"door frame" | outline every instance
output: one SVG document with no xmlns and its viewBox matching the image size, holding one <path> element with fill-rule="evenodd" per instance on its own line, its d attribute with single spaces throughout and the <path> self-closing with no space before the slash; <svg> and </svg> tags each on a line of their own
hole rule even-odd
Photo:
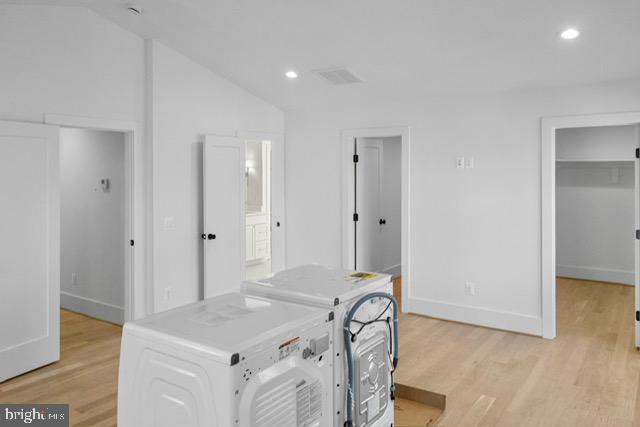
<svg viewBox="0 0 640 427">
<path fill-rule="evenodd" d="M 124 322 L 143 317 L 150 312 L 153 290 L 144 286 L 144 262 L 136 262 L 135 247 L 143 249 L 138 251 L 140 260 L 144 260 L 144 248 L 149 246 L 142 238 L 136 239 L 137 235 L 142 236 L 143 225 L 147 219 L 143 214 L 143 210 L 139 207 L 144 206 L 144 188 L 140 173 L 144 168 L 143 164 L 144 158 L 142 147 L 141 125 L 135 122 L 79 116 L 52 114 L 46 113 L 44 123 L 66 127 L 102 131 L 110 131 L 121 132 L 125 134 L 125 229 L 123 240 L 129 250 L 128 254 L 125 258 L 124 273 Z M 133 246 L 127 243 L 130 239 L 135 242 Z"/>
<path fill-rule="evenodd" d="M 286 269 L 287 264 L 286 255 L 286 215 L 285 202 L 286 198 L 285 177 L 285 140 L 283 135 L 279 133 L 259 131 L 237 131 L 235 136 L 244 141 L 248 139 L 271 140 L 271 203 L 270 201 L 271 213 L 270 217 L 271 225 L 271 267 L 272 273 Z M 277 228 L 278 221 L 281 225 Z"/>
<path fill-rule="evenodd" d="M 640 112 L 625 112 L 623 113 L 613 113 L 567 116 L 545 117 L 541 118 L 541 292 L 542 338 L 552 339 L 556 337 L 556 205 L 556 129 L 629 125 L 640 124 Z M 636 239 L 635 244 L 635 298 L 636 310 L 640 305 L 640 298 L 638 287 L 640 280 L 640 241 Z M 636 158 L 635 167 L 635 228 L 640 230 L 640 207 L 638 162 Z M 640 336 L 636 322 L 636 343 L 640 342 Z"/>
<path fill-rule="evenodd" d="M 408 311 L 412 295 L 412 275 L 411 250 L 412 246 L 411 233 L 411 174 L 410 155 L 411 151 L 410 126 L 394 126 L 390 127 L 344 129 L 341 133 L 342 203 L 342 267 L 350 270 L 354 264 L 354 226 L 353 222 L 354 200 L 353 147 L 355 138 L 370 138 L 401 137 L 401 216 L 402 220 L 401 229 L 401 264 L 402 286 L 402 311 Z"/>
</svg>

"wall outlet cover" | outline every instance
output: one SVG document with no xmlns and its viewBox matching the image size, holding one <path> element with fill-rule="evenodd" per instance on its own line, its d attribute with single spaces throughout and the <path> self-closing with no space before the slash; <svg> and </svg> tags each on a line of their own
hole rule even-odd
<svg viewBox="0 0 640 427">
<path fill-rule="evenodd" d="M 477 287 L 475 283 L 471 282 L 466 282 L 465 285 L 465 294 L 468 296 L 477 296 L 478 294 Z"/>
</svg>

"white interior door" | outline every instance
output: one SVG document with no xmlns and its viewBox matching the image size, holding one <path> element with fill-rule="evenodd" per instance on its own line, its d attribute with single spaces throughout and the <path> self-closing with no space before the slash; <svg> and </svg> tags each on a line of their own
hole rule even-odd
<svg viewBox="0 0 640 427">
<path fill-rule="evenodd" d="M 28 371 L 59 360 L 60 241 L 59 156 L 58 126 L 10 122 L 0 122 L 0 210 L 2 217 L 0 224 L 0 382 Z"/>
<path fill-rule="evenodd" d="M 241 281 L 245 278 L 245 184 L 244 178 L 245 170 L 245 143 L 236 137 L 206 136 L 203 149 L 203 190 L 204 228 L 202 237 L 204 246 L 204 297 L 207 298 L 229 292 L 239 290 Z"/>
<path fill-rule="evenodd" d="M 640 241 L 638 238 L 640 236 L 636 235 L 635 244 L 635 314 L 635 323 L 636 347 L 640 348 Z M 634 189 L 635 199 L 635 222 L 636 234 L 640 228 L 640 160 L 637 152 L 634 164 L 635 176 L 635 185 Z M 636 126 L 640 129 L 640 125 Z M 640 140 L 638 142 L 640 146 Z"/>
<path fill-rule="evenodd" d="M 271 142 L 271 226 L 271 269 L 273 273 L 286 269 L 285 232 L 285 227 L 286 221 L 285 214 L 284 159 L 284 139 L 280 134 L 269 138 Z"/>
<path fill-rule="evenodd" d="M 355 211 L 358 216 L 355 222 L 355 269 L 367 271 L 377 271 L 381 268 L 379 247 L 380 243 L 381 223 L 382 178 L 383 144 L 381 139 L 357 138 L 355 146 L 358 162 L 354 163 L 355 169 Z"/>
</svg>

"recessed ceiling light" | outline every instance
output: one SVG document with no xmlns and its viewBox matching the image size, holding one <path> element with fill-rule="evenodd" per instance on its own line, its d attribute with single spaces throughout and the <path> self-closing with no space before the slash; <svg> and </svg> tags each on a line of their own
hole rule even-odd
<svg viewBox="0 0 640 427">
<path fill-rule="evenodd" d="M 573 28 L 570 28 L 566 29 L 559 34 L 562 39 L 569 40 L 577 38 L 580 34 L 580 33 L 577 29 Z"/>
<path fill-rule="evenodd" d="M 285 76 L 290 79 L 295 79 L 299 76 L 298 75 L 295 71 L 291 70 L 285 73 Z"/>
</svg>

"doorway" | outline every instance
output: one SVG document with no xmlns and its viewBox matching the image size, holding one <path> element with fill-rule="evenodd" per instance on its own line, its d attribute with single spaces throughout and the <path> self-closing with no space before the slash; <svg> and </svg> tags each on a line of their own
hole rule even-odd
<svg viewBox="0 0 640 427">
<path fill-rule="evenodd" d="M 114 280 L 124 284 L 123 304 L 119 316 L 125 321 L 145 314 L 145 288 L 136 289 L 140 298 L 134 299 L 134 277 L 140 277 L 143 269 L 134 267 L 134 232 L 133 228 L 134 208 L 134 152 L 141 153 L 139 125 L 133 122 L 125 122 L 75 116 L 45 114 L 45 124 L 12 122 L 0 122 L 0 142 L 3 182 L 0 201 L 8 215 L 3 232 L 4 239 L 0 251 L 3 255 L 3 275 L 5 282 L 15 284 L 5 288 L 2 299 L 3 324 L 15 325 L 3 332 L 2 342 L 8 345 L 0 351 L 0 381 L 60 360 L 60 315 L 61 283 L 66 277 L 61 277 L 61 252 L 60 231 L 63 225 L 61 219 L 61 165 L 60 142 L 66 131 L 60 127 L 104 131 L 114 131 L 124 138 L 124 168 L 122 172 L 124 184 L 124 232 L 119 236 L 113 236 L 124 249 L 123 270 L 112 274 Z M 97 190 L 108 189 L 111 182 L 105 181 L 92 188 Z M 140 184 L 135 191 L 136 205 L 143 196 Z M 81 294 L 83 302 L 94 303 L 93 298 Z M 73 276 L 80 286 L 85 274 Z M 92 242 L 94 235 L 89 235 L 83 243 Z M 142 162 L 143 156 L 137 155 L 137 161 Z M 135 301 L 140 304 L 136 311 Z M 108 319 L 115 322 L 120 319 Z"/>
<path fill-rule="evenodd" d="M 542 336 L 553 339 L 556 335 L 556 276 L 564 291 L 559 297 L 566 298 L 568 285 L 595 284 L 606 290 L 615 283 L 636 286 L 631 292 L 624 288 L 613 290 L 616 294 L 625 293 L 629 295 L 628 309 L 629 325 L 635 323 L 636 347 L 640 342 L 640 332 L 638 325 L 639 248 L 637 231 L 640 227 L 638 151 L 640 140 L 640 113 L 614 114 L 546 118 L 542 120 Z"/>
<path fill-rule="evenodd" d="M 61 242 L 60 263 L 60 304 L 61 308 L 120 325 L 125 321 L 125 258 L 129 244 L 125 234 L 125 203 L 126 197 L 125 162 L 126 134 L 122 132 L 62 127 L 60 131 L 60 236 Z"/>
<path fill-rule="evenodd" d="M 342 163 L 343 171 L 343 268 L 354 270 L 388 273 L 394 277 L 394 294 L 399 300 L 402 294 L 405 298 L 400 301 L 407 302 L 410 295 L 409 208 L 409 129 L 400 128 L 361 129 L 343 131 Z M 407 305 L 402 303 L 403 310 L 407 310 Z"/>
<path fill-rule="evenodd" d="M 271 196 L 272 192 L 271 179 L 272 170 L 271 165 L 272 149 L 270 140 L 249 139 L 245 141 L 245 165 L 245 246 L 246 280 L 256 280 L 268 276 L 272 271 L 271 255 L 272 251 L 271 230 Z"/>
<path fill-rule="evenodd" d="M 284 201 L 284 139 L 282 135 L 274 133 L 255 131 L 238 131 L 238 137 L 245 145 L 245 163 L 244 167 L 245 185 L 245 276 L 246 280 L 257 280 L 273 274 L 286 268 L 285 234 L 286 224 Z"/>
</svg>

